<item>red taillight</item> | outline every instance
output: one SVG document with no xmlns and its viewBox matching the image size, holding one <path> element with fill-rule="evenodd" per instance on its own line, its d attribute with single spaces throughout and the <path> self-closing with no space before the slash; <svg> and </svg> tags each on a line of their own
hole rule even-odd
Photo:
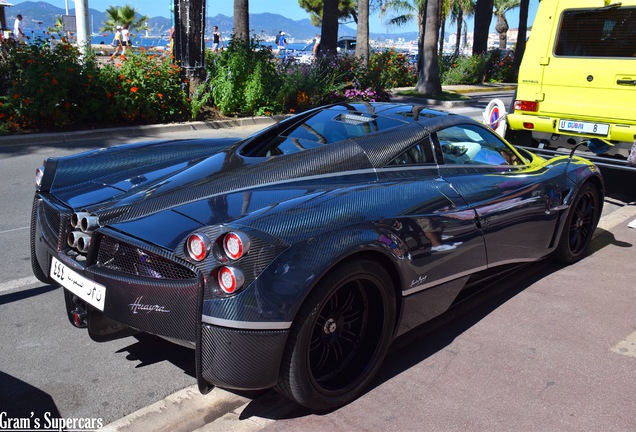
<svg viewBox="0 0 636 432">
<path fill-rule="evenodd" d="M 211 243 L 206 235 L 196 233 L 191 235 L 188 239 L 186 243 L 188 253 L 193 260 L 197 261 L 201 261 L 206 258 L 210 250 Z"/>
<path fill-rule="evenodd" d="M 218 273 L 218 284 L 223 291 L 228 294 L 233 294 L 243 286 L 244 281 L 244 277 L 241 271 L 235 268 L 231 267 L 222 267 Z"/>
<path fill-rule="evenodd" d="M 514 110 L 517 111 L 522 111 L 537 112 L 538 110 L 538 102 L 536 101 L 529 101 L 515 100 L 514 103 Z"/>
<path fill-rule="evenodd" d="M 234 260 L 238 260 L 248 252 L 250 247 L 250 240 L 248 236 L 240 232 L 231 232 L 226 234 L 223 240 L 224 251 L 229 258 Z"/>
<path fill-rule="evenodd" d="M 523 125 L 524 128 L 527 129 L 534 129 L 534 124 L 529 122 L 524 122 Z"/>
</svg>

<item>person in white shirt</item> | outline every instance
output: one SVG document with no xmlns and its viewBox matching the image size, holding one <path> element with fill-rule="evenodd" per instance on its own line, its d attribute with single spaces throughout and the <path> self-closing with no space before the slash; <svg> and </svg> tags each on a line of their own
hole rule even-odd
<svg viewBox="0 0 636 432">
<path fill-rule="evenodd" d="M 122 43 L 122 47 L 121 60 L 125 59 L 125 55 L 126 49 L 127 47 L 132 45 L 130 38 L 129 28 L 129 24 L 125 24 L 124 23 L 122 31 L 121 29 Z"/>
<path fill-rule="evenodd" d="M 23 30 L 22 19 L 23 18 L 21 14 L 18 14 L 15 21 L 14 26 L 14 35 L 18 43 L 24 43 L 25 41 L 25 35 Z"/>
</svg>

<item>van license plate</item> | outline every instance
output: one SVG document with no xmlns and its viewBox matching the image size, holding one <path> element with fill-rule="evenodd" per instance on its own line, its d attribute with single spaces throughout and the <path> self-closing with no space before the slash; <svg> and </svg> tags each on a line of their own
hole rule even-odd
<svg viewBox="0 0 636 432">
<path fill-rule="evenodd" d="M 599 135 L 607 136 L 609 131 L 609 125 L 605 124 L 586 122 L 577 121 L 571 120 L 560 120 L 559 126 L 559 130 L 562 131 Z"/>
</svg>

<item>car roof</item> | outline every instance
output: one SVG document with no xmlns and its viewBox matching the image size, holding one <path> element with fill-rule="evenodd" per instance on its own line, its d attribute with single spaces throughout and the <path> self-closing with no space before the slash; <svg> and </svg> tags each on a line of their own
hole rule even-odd
<svg viewBox="0 0 636 432">
<path fill-rule="evenodd" d="M 259 157 L 297 153 L 322 147 L 332 147 L 331 143 L 338 143 L 338 147 L 345 145 L 354 146 L 364 153 L 374 167 L 382 166 L 414 144 L 442 128 L 461 123 L 477 123 L 467 117 L 457 115 L 431 109 L 421 105 L 399 103 L 369 102 L 343 102 L 311 110 L 288 119 L 278 124 L 269 136 L 264 135 L 254 141 L 248 140 L 239 152 L 244 156 Z"/>
</svg>

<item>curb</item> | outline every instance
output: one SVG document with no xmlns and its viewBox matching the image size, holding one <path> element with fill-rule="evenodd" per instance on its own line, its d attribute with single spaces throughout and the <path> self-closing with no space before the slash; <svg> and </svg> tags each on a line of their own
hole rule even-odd
<svg viewBox="0 0 636 432">
<path fill-rule="evenodd" d="M 150 136 L 188 131 L 212 129 L 222 129 L 253 125 L 268 125 L 278 122 L 288 116 L 282 115 L 267 117 L 251 117 L 209 121 L 195 121 L 191 122 L 147 125 L 84 130 L 66 132 L 38 133 L 4 136 L 0 137 L 0 147 L 9 146 L 24 146 L 35 145 L 44 143 L 49 144 L 69 143 L 83 140 L 87 140 L 106 135 L 113 137 L 125 138 L 141 136 Z"/>
</svg>

